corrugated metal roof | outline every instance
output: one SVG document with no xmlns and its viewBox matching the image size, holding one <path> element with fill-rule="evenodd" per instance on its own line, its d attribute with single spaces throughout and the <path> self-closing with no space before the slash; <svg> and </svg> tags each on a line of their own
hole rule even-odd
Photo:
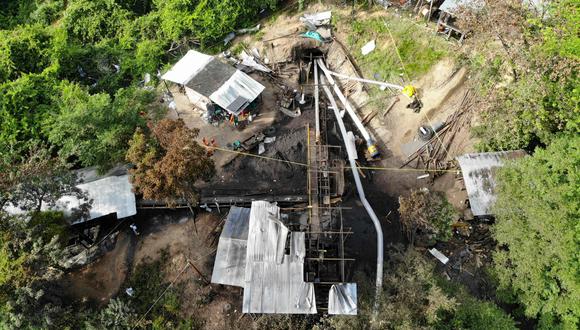
<svg viewBox="0 0 580 330">
<path fill-rule="evenodd" d="M 243 304 L 243 313 L 281 313 L 302 314 L 317 313 L 316 307 L 313 283 L 307 283 L 303 281 L 304 272 L 303 265 L 305 253 L 305 232 L 291 232 L 290 250 L 289 254 L 285 254 L 286 241 L 290 232 L 288 228 L 279 220 L 280 216 L 279 208 L 276 204 L 263 201 L 254 201 L 251 206 L 248 245 Z"/>
<path fill-rule="evenodd" d="M 507 151 L 484 153 L 467 154 L 457 157 L 463 176 L 464 182 L 468 195 L 472 212 L 476 216 L 491 215 L 491 209 L 496 198 L 495 190 L 496 184 L 494 176 L 497 168 L 502 167 L 505 159 L 513 159 L 522 157 L 527 154 L 522 150 L 516 151 Z"/>
<path fill-rule="evenodd" d="M 357 287 L 356 283 L 342 283 L 340 284 L 336 284 L 332 286 L 329 292 L 328 313 L 332 315 L 357 315 Z"/>
<path fill-rule="evenodd" d="M 219 240 L 213 271 L 211 281 L 213 283 L 243 287 L 245 278 L 247 240 L 249 228 L 249 222 L 250 208 L 231 207 Z"/>
<path fill-rule="evenodd" d="M 212 283 L 216 283 L 243 286 L 244 290 L 242 312 L 247 313 L 277 313 L 296 314 L 317 313 L 316 307 L 313 283 L 304 282 L 305 232 L 291 232 L 280 220 L 280 210 L 276 204 L 263 201 L 254 201 L 250 210 L 232 207 L 219 241 L 212 279 Z M 286 244 L 289 236 L 289 254 L 285 254 Z M 242 263 L 245 267 L 242 273 Z"/>
<path fill-rule="evenodd" d="M 86 192 L 89 198 L 93 200 L 89 215 L 89 219 L 93 219 L 114 213 L 116 213 L 118 219 L 135 215 L 137 213 L 135 196 L 132 190 L 132 186 L 129 179 L 129 175 L 124 175 L 120 176 L 111 176 L 79 185 L 76 187 Z M 66 212 L 78 207 L 80 202 L 77 198 L 69 196 L 63 196 L 57 203 L 57 208 Z M 82 221 L 74 221 L 72 224 L 80 223 Z"/>
<path fill-rule="evenodd" d="M 246 106 L 257 98 L 263 91 L 266 88 L 246 74 L 238 70 L 221 86 L 221 87 L 209 96 L 210 99 L 221 107 L 234 114 L 237 115 L 244 110 Z M 249 101 L 241 106 L 236 101 L 240 96 Z"/>
<path fill-rule="evenodd" d="M 180 84 L 186 84 L 208 64 L 214 57 L 192 50 L 191 50 L 186 53 L 186 55 L 182 58 L 166 73 L 161 77 L 162 79 L 174 82 Z"/>
<path fill-rule="evenodd" d="M 97 179 L 96 175 L 90 173 L 90 169 L 79 174 L 85 181 L 92 180 L 75 186 L 85 192 L 92 203 L 88 219 L 71 219 L 71 225 L 94 219 L 111 214 L 116 213 L 118 219 L 136 215 L 136 201 L 129 178 L 129 175 L 109 176 Z M 71 196 L 62 196 L 52 208 L 44 204 L 41 207 L 42 211 L 51 210 L 63 211 L 66 216 L 69 216 L 80 206 L 81 202 L 78 198 Z M 10 214 L 23 214 L 27 212 L 10 204 L 4 207 L 4 210 Z"/>
<path fill-rule="evenodd" d="M 210 100 L 231 113 L 237 115 L 242 111 L 261 94 L 265 87 L 246 74 L 221 61 L 217 58 L 191 50 L 181 59 L 166 73 L 162 77 L 162 79 L 185 85 L 200 94 L 210 98 Z"/>
<path fill-rule="evenodd" d="M 186 86 L 207 97 L 216 91 L 236 73 L 237 69 L 236 69 L 230 65 L 226 64 L 213 56 L 208 63 L 186 83 Z"/>
</svg>

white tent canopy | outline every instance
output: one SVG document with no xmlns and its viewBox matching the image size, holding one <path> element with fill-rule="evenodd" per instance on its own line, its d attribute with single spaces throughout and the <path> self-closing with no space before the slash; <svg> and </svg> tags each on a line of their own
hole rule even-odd
<svg viewBox="0 0 580 330">
<path fill-rule="evenodd" d="M 164 74 L 161 78 L 175 83 L 184 85 L 190 81 L 212 60 L 212 56 L 200 53 L 193 50 L 189 50 L 187 54 L 176 63 L 169 71 Z"/>
</svg>

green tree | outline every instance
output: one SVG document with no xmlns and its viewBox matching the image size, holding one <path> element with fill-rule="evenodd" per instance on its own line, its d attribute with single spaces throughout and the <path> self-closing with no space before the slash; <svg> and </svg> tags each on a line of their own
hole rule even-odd
<svg viewBox="0 0 580 330">
<path fill-rule="evenodd" d="M 575 134 L 580 133 L 580 94 L 578 73 L 580 69 L 580 39 L 578 31 L 580 2 L 571 0 L 545 2 L 547 14 L 543 15 L 529 6 L 527 2 L 516 0 L 495 0 L 486 2 L 486 6 L 480 9 L 465 11 L 462 23 L 468 29 L 473 31 L 473 37 L 467 40 L 475 45 L 478 62 L 473 71 L 476 78 L 476 84 L 488 86 L 479 104 L 482 119 L 481 124 L 474 132 L 482 139 L 479 148 L 483 150 L 504 150 L 531 147 L 538 143 L 548 144 L 560 131 Z M 498 58 L 502 64 L 491 77 L 487 68 L 492 67 L 497 68 Z"/>
<path fill-rule="evenodd" d="M 25 74 L 15 80 L 0 84 L 0 154 L 10 154 L 14 151 L 24 152 L 34 144 L 42 139 L 42 122 L 54 109 L 51 96 L 55 94 L 56 90 L 56 86 L 54 74 L 49 72 L 44 72 L 41 74 Z"/>
<path fill-rule="evenodd" d="M 69 2 L 62 23 L 69 36 L 69 40 L 79 42 L 83 44 L 94 44 L 105 39 L 114 38 L 125 22 L 131 18 L 131 13 L 120 6 L 113 0 L 73 0 Z"/>
<path fill-rule="evenodd" d="M 44 208 L 53 208 L 62 196 L 73 196 L 82 201 L 81 206 L 70 215 L 74 217 L 83 217 L 87 216 L 90 203 L 85 193 L 76 187 L 80 182 L 76 174 L 70 171 L 67 165 L 60 159 L 51 157 L 50 150 L 40 147 L 36 147 L 30 151 L 28 155 L 22 162 L 8 166 L 2 164 L 2 168 L 6 171 L 0 177 L 0 186 L 2 190 L 0 194 L 0 207 L 4 207 L 8 203 L 24 211 L 29 212 L 33 215 L 39 212 Z"/>
<path fill-rule="evenodd" d="M 457 305 L 456 299 L 445 293 L 438 284 L 433 274 L 433 264 L 429 263 L 422 255 L 411 249 L 403 251 L 396 247 L 388 252 L 385 267 L 383 289 L 380 299 L 380 306 L 376 318 L 373 318 L 373 310 L 374 288 L 370 288 L 368 279 L 362 278 L 356 281 L 359 285 L 359 292 L 358 313 L 357 317 L 345 316 L 336 316 L 322 320 L 322 329 L 427 329 L 439 323 L 442 311 L 453 312 Z"/>
<path fill-rule="evenodd" d="M 50 63 L 50 50 L 51 36 L 47 29 L 39 25 L 26 25 L 17 27 L 13 30 L 0 31 L 0 82 L 8 80 L 13 80 L 27 73 L 41 73 Z"/>
<path fill-rule="evenodd" d="M 44 131 L 50 142 L 59 148 L 59 153 L 63 158 L 76 157 L 82 166 L 98 166 L 103 169 L 122 161 L 128 146 L 128 142 L 136 127 L 145 125 L 145 118 L 151 107 L 155 94 L 142 89 L 132 88 L 118 90 L 113 100 L 108 94 L 89 94 L 86 90 L 75 84 L 64 83 L 60 95 L 56 96 L 56 101 L 59 111 L 44 121 Z"/>
<path fill-rule="evenodd" d="M 474 298 L 468 297 L 458 305 L 457 310 L 451 313 L 447 313 L 449 317 L 443 317 L 434 328 L 441 329 L 458 330 L 462 329 L 477 330 L 486 330 L 490 329 L 499 330 L 513 330 L 517 329 L 513 318 L 491 302 L 480 301 Z"/>
<path fill-rule="evenodd" d="M 399 212 L 401 216 L 401 222 L 409 240 L 413 244 L 417 243 L 421 245 L 432 245 L 436 243 L 436 240 L 445 241 L 452 237 L 452 232 L 451 228 L 456 211 L 441 192 L 424 192 L 416 190 L 411 192 L 410 196 L 403 196 L 399 197 Z"/>
<path fill-rule="evenodd" d="M 5 329 L 61 328 L 68 324 L 74 324 L 67 316 L 71 312 L 70 308 L 62 307 L 60 301 L 62 297 L 62 290 L 57 284 L 62 275 L 58 263 L 63 254 L 59 236 L 47 237 L 46 232 L 48 227 L 56 225 L 56 223 L 38 222 L 32 221 L 29 215 L 15 216 L 9 216 L 0 211 L 0 328 Z M 59 216 L 51 215 L 43 219 L 58 219 Z"/>
<path fill-rule="evenodd" d="M 494 208 L 497 220 L 494 229 L 494 236 L 501 248 L 494 254 L 495 268 L 501 288 L 510 290 L 524 307 L 527 316 L 532 317 L 545 315 L 558 321 L 570 328 L 580 326 L 580 284 L 578 251 L 580 251 L 580 227 L 578 221 L 580 217 L 580 136 L 561 136 L 545 149 L 538 149 L 533 156 L 518 160 L 502 168 L 498 174 L 498 197 Z"/>
</svg>

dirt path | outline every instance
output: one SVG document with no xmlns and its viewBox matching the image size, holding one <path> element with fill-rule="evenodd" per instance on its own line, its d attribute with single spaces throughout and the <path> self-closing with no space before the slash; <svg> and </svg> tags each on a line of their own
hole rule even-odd
<svg viewBox="0 0 580 330">
<path fill-rule="evenodd" d="M 88 301 L 100 305 L 105 305 L 111 298 L 115 296 L 127 276 L 128 270 L 126 260 L 129 254 L 132 238 L 132 234 L 122 230 L 119 235 L 114 249 L 108 252 L 95 262 L 79 270 L 68 275 L 64 280 L 68 295 L 82 301 Z"/>
</svg>

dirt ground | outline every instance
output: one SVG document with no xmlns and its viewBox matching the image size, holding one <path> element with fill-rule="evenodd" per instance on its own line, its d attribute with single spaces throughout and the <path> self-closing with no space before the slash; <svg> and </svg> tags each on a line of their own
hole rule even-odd
<svg viewBox="0 0 580 330">
<path fill-rule="evenodd" d="M 236 140 L 243 141 L 256 133 L 260 132 L 273 125 L 282 114 L 272 105 L 276 103 L 278 90 L 270 81 L 257 74 L 252 74 L 250 76 L 265 86 L 265 90 L 261 95 L 261 101 L 259 105 L 258 115 L 249 125 L 242 127 L 236 127 L 228 122 L 223 122 L 216 126 L 209 124 L 202 119 L 203 112 L 192 105 L 185 94 L 180 92 L 176 85 L 169 88 L 173 95 L 177 108 L 175 111 L 171 110 L 167 112 L 167 117 L 171 119 L 181 118 L 189 128 L 199 128 L 198 143 L 204 138 L 208 140 L 214 139 L 218 147 L 225 148 Z M 216 152 L 213 157 L 218 169 L 233 159 L 236 154 L 220 152 Z"/>
<path fill-rule="evenodd" d="M 466 89 L 467 71 L 448 60 L 443 60 L 432 68 L 430 72 L 412 84 L 417 87 L 424 106 L 419 114 L 406 108 L 408 101 L 403 95 L 386 116 L 381 112 L 368 124 L 382 154 L 382 159 L 365 165 L 383 168 L 385 170 L 364 170 L 363 184 L 369 201 L 380 219 L 385 237 L 385 246 L 404 242 L 398 218 L 398 196 L 407 194 L 413 189 L 425 188 L 444 192 L 460 214 L 465 208 L 466 195 L 455 173 L 447 173 L 435 179 L 416 179 L 424 172 L 413 170 L 398 170 L 407 158 L 401 146 L 414 140 L 419 125 L 442 121 L 457 109 Z M 127 231 L 120 233 L 115 249 L 96 262 L 75 273 L 69 278 L 71 290 L 79 298 L 104 303 L 116 295 L 128 272 L 135 266 L 147 258 L 156 258 L 161 250 L 168 249 L 170 254 L 168 281 L 173 280 L 188 260 L 192 261 L 204 276 L 211 277 L 215 247 L 208 242 L 208 235 L 225 214 L 199 214 L 194 224 L 188 212 L 169 212 L 140 212 L 138 223 L 143 232 L 137 239 Z M 217 127 L 206 124 L 201 118 L 201 112 L 192 108 L 184 95 L 173 90 L 177 108 L 169 117 L 184 119 L 188 127 L 200 129 L 199 138 L 215 138 L 219 146 L 224 147 L 236 140 L 241 140 L 272 126 L 277 141 L 265 146 L 266 150 L 263 156 L 303 163 L 306 159 L 305 125 L 314 126 L 313 111 L 305 109 L 300 117 L 291 118 L 278 111 L 275 105 L 280 91 L 273 82 L 261 76 L 252 75 L 266 87 L 259 117 L 247 127 L 241 130 L 224 123 Z M 217 174 L 214 180 L 201 187 L 216 194 L 303 194 L 306 189 L 306 172 L 303 167 L 216 151 L 213 157 L 217 165 Z M 190 267 L 182 276 L 186 304 L 183 314 L 204 316 L 207 329 L 252 328 L 251 317 L 241 317 L 241 288 L 204 284 L 202 277 Z M 346 174 L 347 187 L 342 200 L 344 224 L 355 232 L 346 241 L 347 256 L 357 259 L 349 271 L 349 279 L 356 270 L 373 275 L 376 265 L 376 239 L 373 225 L 359 201 L 349 172 Z M 302 39 L 294 37 L 277 38 L 298 31 L 302 25 L 298 20 L 299 15 L 280 14 L 276 19 L 265 22 L 264 33 L 259 42 L 248 35 L 237 39 L 259 49 L 273 65 L 295 72 L 285 61 L 292 58 L 292 49 Z M 391 100 L 387 94 L 383 103 L 368 103 L 369 96 L 361 88 L 350 96 L 362 116 L 376 110 L 384 111 Z M 459 130 L 449 150 L 448 161 L 456 156 L 473 150 L 473 141 L 469 134 L 469 126 Z M 442 251 L 458 256 L 463 248 L 459 239 L 446 246 L 441 246 Z M 328 140 L 342 144 L 332 123 Z M 326 10 L 328 6 L 318 3 L 308 8 L 309 12 Z M 331 67 L 333 71 L 349 72 L 354 69 L 345 64 L 338 67 Z M 295 86 L 296 76 L 285 78 L 288 86 Z M 202 296 L 210 301 L 201 307 L 197 303 Z M 329 114 L 329 121 L 334 122 L 333 116 Z M 471 262 L 478 262 L 474 256 Z M 479 267 L 471 269 L 476 273 Z"/>
<path fill-rule="evenodd" d="M 201 213 L 197 215 L 194 222 L 189 211 L 146 210 L 139 213 L 134 220 L 140 232 L 140 236 L 135 236 L 129 228 L 125 227 L 119 234 L 115 248 L 107 253 L 97 261 L 70 274 L 65 280 L 63 287 L 69 288 L 68 294 L 72 299 L 100 306 L 104 305 L 112 298 L 125 293 L 119 291 L 128 275 L 132 271 L 142 262 L 156 260 L 164 249 L 170 254 L 166 266 L 166 282 L 171 282 L 178 278 L 176 285 L 181 285 L 182 291 L 181 295 L 183 316 L 201 318 L 205 323 L 205 329 L 221 329 L 239 326 L 246 328 L 250 326 L 251 318 L 241 318 L 241 289 L 217 285 L 208 285 L 205 279 L 210 280 L 217 241 L 211 233 L 220 234 L 214 230 L 226 214 L 210 213 Z M 189 261 L 198 269 L 199 273 L 191 266 L 177 278 L 182 269 L 186 266 Z"/>
<path fill-rule="evenodd" d="M 116 244 L 113 250 L 108 252 L 95 262 L 79 270 L 68 275 L 63 282 L 63 287 L 67 288 L 67 295 L 79 300 L 92 303 L 100 306 L 104 305 L 113 297 L 117 294 L 126 277 L 128 269 L 126 261 L 132 238 L 130 234 L 126 231 L 121 231 L 118 236 Z"/>
</svg>

